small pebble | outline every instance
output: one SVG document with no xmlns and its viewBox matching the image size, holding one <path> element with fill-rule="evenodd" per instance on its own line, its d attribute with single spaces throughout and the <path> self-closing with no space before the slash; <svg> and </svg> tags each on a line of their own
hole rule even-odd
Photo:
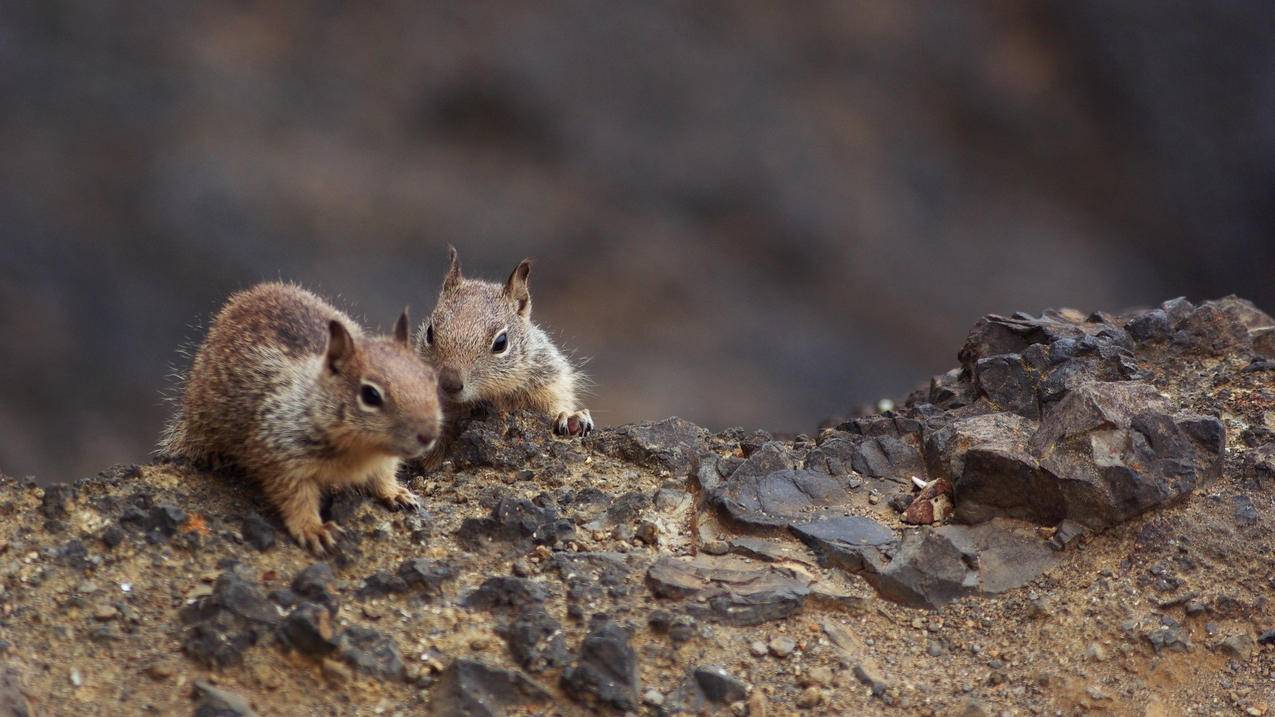
<svg viewBox="0 0 1275 717">
<path fill-rule="evenodd" d="M 664 704 L 664 695 L 658 690 L 652 688 L 644 692 L 643 697 L 643 701 L 648 704 L 658 707 Z"/>
<path fill-rule="evenodd" d="M 758 640 L 752 642 L 750 646 L 750 652 L 755 657 L 762 657 L 766 655 L 768 651 L 766 643 L 762 641 Z"/>
<path fill-rule="evenodd" d="M 712 539 L 704 542 L 700 549 L 705 553 L 711 555 L 723 555 L 729 552 L 729 546 L 725 541 L 717 539 Z"/>
<path fill-rule="evenodd" d="M 70 669 L 69 678 L 70 683 L 75 687 L 80 687 L 83 683 L 82 675 L 78 669 Z"/>
<path fill-rule="evenodd" d="M 822 701 L 823 695 L 819 688 L 812 686 L 804 689 L 798 697 L 795 704 L 799 707 L 808 709 L 819 705 Z"/>
<path fill-rule="evenodd" d="M 794 640 L 786 636 L 777 636 L 770 641 L 769 646 L 770 653 L 776 657 L 781 658 L 786 658 L 791 655 L 796 648 L 796 644 Z"/>
</svg>

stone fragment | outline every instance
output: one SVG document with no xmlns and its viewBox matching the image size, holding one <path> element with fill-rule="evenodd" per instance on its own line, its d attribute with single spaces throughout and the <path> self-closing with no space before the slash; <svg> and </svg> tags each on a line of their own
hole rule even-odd
<svg viewBox="0 0 1275 717">
<path fill-rule="evenodd" d="M 314 603 L 303 603 L 294 609 L 279 625 L 278 632 L 281 641 L 289 647 L 303 654 L 318 659 L 332 653 L 337 647 L 332 628 L 330 614 L 326 608 Z"/>
<path fill-rule="evenodd" d="M 570 658 L 564 639 L 561 625 L 542 608 L 537 606 L 524 609 L 509 625 L 498 630 L 505 640 L 515 660 L 522 668 L 534 673 L 557 668 L 566 664 Z"/>
<path fill-rule="evenodd" d="M 677 417 L 672 417 L 662 421 L 627 425 L 613 429 L 605 429 L 586 441 L 601 453 L 617 457 L 657 470 L 665 470 L 675 476 L 684 476 L 689 474 L 698 456 L 703 454 L 709 433 L 698 426 Z"/>
<path fill-rule="evenodd" d="M 786 527 L 792 523 L 808 520 L 812 510 L 842 505 L 849 501 L 851 495 L 843 480 L 836 479 L 826 473 L 803 469 L 785 469 L 763 475 L 744 471 L 745 464 L 709 497 L 709 502 L 732 520 L 742 525 L 760 528 Z"/>
<path fill-rule="evenodd" d="M 868 686 L 875 697 L 882 697 L 890 687 L 885 679 L 884 673 L 866 645 L 845 628 L 830 620 L 824 620 L 822 624 L 823 631 L 841 655 L 844 662 L 850 666 L 856 679 Z"/>
<path fill-rule="evenodd" d="M 455 578 L 456 572 L 454 568 L 443 562 L 421 558 L 404 560 L 399 566 L 396 574 L 410 589 L 414 589 L 424 598 L 430 599 L 442 596 L 442 585 Z"/>
<path fill-rule="evenodd" d="M 431 688 L 426 713 L 438 717 L 451 717 L 456 714 L 472 717 L 499 717 L 517 711 L 524 711 L 548 703 L 551 698 L 548 692 L 521 673 L 490 666 L 480 661 L 462 658 L 456 660 L 443 671 Z"/>
<path fill-rule="evenodd" d="M 543 604 L 549 597 L 548 586 L 542 581 L 510 576 L 498 576 L 487 579 L 461 602 L 467 608 L 488 610 L 529 607 L 535 605 Z"/>
<path fill-rule="evenodd" d="M 747 683 L 729 674 L 723 667 L 715 665 L 697 667 L 693 673 L 694 680 L 704 695 L 709 701 L 721 704 L 729 704 L 743 700 L 747 697 L 748 688 Z"/>
<path fill-rule="evenodd" d="M 255 717 L 255 713 L 247 699 L 235 692 L 215 686 L 204 680 L 197 680 L 195 684 L 195 690 L 198 703 L 194 713 L 195 717 Z"/>
<path fill-rule="evenodd" d="M 272 525 L 259 514 L 254 511 L 246 514 L 243 518 L 241 524 L 241 534 L 244 542 L 262 552 L 267 551 L 276 544 L 276 534 Z"/>
<path fill-rule="evenodd" d="M 386 680 L 400 680 L 404 677 L 405 667 L 396 644 L 392 638 L 376 630 L 359 626 L 350 626 L 337 637 L 337 656 L 357 671 L 374 678 Z"/>
<path fill-rule="evenodd" d="M 456 532 L 456 537 L 462 546 L 471 550 L 485 549 L 499 543 L 500 550 L 517 551 L 535 545 L 553 546 L 574 536 L 575 528 L 571 522 L 562 518 L 552 507 L 538 505 L 525 499 L 503 498 L 493 506 L 490 516 L 485 518 L 466 518 Z"/>
<path fill-rule="evenodd" d="M 211 593 L 182 610 L 182 620 L 189 626 L 183 646 L 185 653 L 199 663 L 212 667 L 223 667 L 241 664 L 245 650 L 254 645 L 271 632 L 279 621 L 279 614 L 257 586 L 233 571 L 227 571 L 217 578 Z"/>
<path fill-rule="evenodd" d="M 7 664 L 0 667 L 0 715 L 7 717 L 33 717 L 38 714 L 31 705 L 25 690 L 21 671 L 16 667 Z"/>
<path fill-rule="evenodd" d="M 734 625 L 753 625 L 789 616 L 800 610 L 810 593 L 811 580 L 790 569 L 772 565 L 762 565 L 730 556 L 709 556 L 701 554 L 689 560 L 667 556 L 659 559 L 648 568 L 646 583 L 657 597 L 686 600 L 686 610 L 697 618 Z"/>
<path fill-rule="evenodd" d="M 629 642 L 629 635 L 615 623 L 609 620 L 605 620 L 591 629 L 581 643 L 578 659 L 562 673 L 561 683 L 564 691 L 574 699 L 588 706 L 609 706 L 621 710 L 636 710 L 638 706 L 639 685 L 636 654 Z"/>
<path fill-rule="evenodd" d="M 981 395 L 985 396 L 999 409 L 1031 419 L 1039 419 L 1040 411 L 1037 396 L 1038 373 L 1027 367 L 1022 356 L 1014 353 L 980 358 L 975 362 L 974 381 Z"/>
<path fill-rule="evenodd" d="M 842 516 L 816 520 L 792 526 L 791 531 L 812 549 L 822 565 L 839 567 L 854 574 L 874 566 L 884 565 L 886 555 L 890 553 L 898 543 L 898 535 L 870 518 L 855 516 Z"/>
<path fill-rule="evenodd" d="M 518 411 L 502 412 L 479 409 L 462 419 L 460 433 L 448 444 L 447 455 L 458 469 L 489 467 L 501 470 L 516 470 L 524 468 L 541 453 L 541 446 L 552 443 L 551 424 L 542 416 L 530 411 Z"/>
</svg>

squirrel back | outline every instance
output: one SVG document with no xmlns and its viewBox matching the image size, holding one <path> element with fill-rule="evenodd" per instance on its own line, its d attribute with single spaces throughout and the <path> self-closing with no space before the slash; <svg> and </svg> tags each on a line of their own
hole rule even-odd
<svg viewBox="0 0 1275 717">
<path fill-rule="evenodd" d="M 393 336 L 367 336 L 351 318 L 308 291 L 291 284 L 265 283 L 233 295 L 212 323 L 187 376 L 179 411 L 160 441 L 160 454 L 200 463 L 223 461 L 238 465 L 263 486 L 293 533 L 304 543 L 330 543 L 318 515 L 318 497 L 326 490 L 367 483 L 386 501 L 410 502 L 393 478 L 400 459 L 417 457 L 431 447 L 441 431 L 441 410 L 434 371 L 420 361 L 410 347 L 406 312 L 400 317 Z"/>
</svg>

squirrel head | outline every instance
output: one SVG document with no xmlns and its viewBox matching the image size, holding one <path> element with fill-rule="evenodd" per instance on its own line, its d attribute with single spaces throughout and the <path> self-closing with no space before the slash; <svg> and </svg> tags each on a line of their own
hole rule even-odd
<svg viewBox="0 0 1275 717">
<path fill-rule="evenodd" d="M 438 369 L 441 392 L 450 400 L 457 403 L 467 403 L 509 395 L 524 386 L 531 330 L 531 299 L 527 283 L 532 261 L 526 258 L 516 266 L 503 285 L 463 277 L 456 249 L 449 246 L 450 265 L 444 279 L 436 307 L 417 332 L 416 346 L 420 356 Z"/>
<path fill-rule="evenodd" d="M 421 455 L 431 448 L 440 434 L 442 418 L 436 371 L 420 361 L 410 346 L 408 313 L 405 308 L 390 336 L 355 337 L 340 320 L 329 321 L 329 335 L 319 382 L 329 399 L 336 419 L 326 438 L 337 448 L 357 449 L 372 446 L 384 453 L 409 458 Z"/>
</svg>

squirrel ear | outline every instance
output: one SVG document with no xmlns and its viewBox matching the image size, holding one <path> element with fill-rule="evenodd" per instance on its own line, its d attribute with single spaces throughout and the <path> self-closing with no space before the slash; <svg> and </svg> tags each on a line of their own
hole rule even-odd
<svg viewBox="0 0 1275 717">
<path fill-rule="evenodd" d="M 344 364 L 353 354 L 355 349 L 353 338 L 345 326 L 339 321 L 334 319 L 329 322 L 329 335 L 326 353 L 326 359 L 329 369 L 334 373 L 339 373 Z"/>
<path fill-rule="evenodd" d="M 443 289 L 447 290 L 457 287 L 463 278 L 458 253 L 454 246 L 449 245 L 449 257 L 450 261 L 449 268 L 444 278 Z"/>
<path fill-rule="evenodd" d="M 408 306 L 404 308 L 394 327 L 394 339 L 406 346 L 410 346 L 409 333 L 410 320 L 409 319 Z"/>
<path fill-rule="evenodd" d="M 532 261 L 528 258 L 519 263 L 509 277 L 504 288 L 504 295 L 517 303 L 517 314 L 525 316 L 530 310 L 530 297 L 528 285 L 528 279 Z"/>
</svg>

